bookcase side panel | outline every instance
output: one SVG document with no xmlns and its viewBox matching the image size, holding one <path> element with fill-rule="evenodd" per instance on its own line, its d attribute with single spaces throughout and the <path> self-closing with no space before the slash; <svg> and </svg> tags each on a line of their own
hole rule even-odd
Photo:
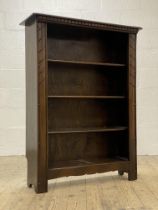
<svg viewBox="0 0 158 210">
<path fill-rule="evenodd" d="M 136 34 L 129 34 L 129 76 L 128 80 L 129 84 L 129 126 L 129 158 L 130 162 L 129 169 L 129 180 L 133 180 L 137 179 L 137 154 L 136 131 Z"/>
<path fill-rule="evenodd" d="M 37 62 L 37 38 L 36 23 L 35 21 L 32 25 L 28 26 L 25 27 L 25 33 L 26 41 L 25 39 L 26 51 L 26 154 L 28 166 L 27 173 L 27 183 L 30 188 L 32 184 L 33 185 L 36 186 L 38 181 L 37 180 L 37 166 L 38 160 L 37 156 L 38 140 L 38 97 L 37 95 L 38 89 Z"/>
<path fill-rule="evenodd" d="M 37 190 L 35 190 L 39 193 L 46 192 L 48 187 L 47 178 L 47 168 L 48 170 L 47 164 L 48 166 L 47 159 L 47 48 L 47 24 L 45 23 L 38 22 L 37 25 L 37 52 L 38 72 L 38 129 L 39 127 L 38 134 L 38 163 L 38 183 Z"/>
<path fill-rule="evenodd" d="M 26 27 L 26 154 L 28 162 L 28 175 L 27 182 L 29 187 L 34 186 L 37 193 L 43 192 L 47 192 L 47 121 L 46 112 L 47 108 L 46 101 L 46 56 L 46 24 L 34 22 L 30 25 Z"/>
</svg>

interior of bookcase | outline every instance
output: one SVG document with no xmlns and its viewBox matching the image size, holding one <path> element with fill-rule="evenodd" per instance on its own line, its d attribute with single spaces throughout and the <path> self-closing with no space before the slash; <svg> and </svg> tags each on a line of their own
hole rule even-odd
<svg viewBox="0 0 158 210">
<path fill-rule="evenodd" d="M 128 38 L 126 33 L 111 32 L 72 26 L 65 26 L 61 24 L 48 24 L 47 28 L 48 84 L 48 164 L 49 168 L 59 168 L 83 166 L 93 164 L 99 164 L 118 160 L 125 161 L 129 159 L 128 148 L 128 108 L 127 77 L 128 73 L 127 62 L 127 52 Z"/>
</svg>

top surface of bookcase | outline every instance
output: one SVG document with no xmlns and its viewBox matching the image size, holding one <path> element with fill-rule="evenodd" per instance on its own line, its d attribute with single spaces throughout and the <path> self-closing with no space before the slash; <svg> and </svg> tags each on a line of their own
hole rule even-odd
<svg viewBox="0 0 158 210">
<path fill-rule="evenodd" d="M 50 23 L 55 23 L 68 25 L 75 26 L 83 27 L 92 28 L 100 30 L 105 30 L 122 32 L 129 33 L 136 33 L 141 29 L 143 28 L 139 27 L 130 26 L 114 24 L 100 22 L 85 20 L 78 19 L 65 17 L 59 16 L 49 15 L 38 13 L 34 13 L 32 14 L 22 22 L 19 24 L 23 25 L 28 26 L 32 24 L 35 21 Z"/>
</svg>

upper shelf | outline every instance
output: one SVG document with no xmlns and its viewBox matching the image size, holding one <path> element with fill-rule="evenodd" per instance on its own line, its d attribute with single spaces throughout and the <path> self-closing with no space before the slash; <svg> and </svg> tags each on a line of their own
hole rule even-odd
<svg viewBox="0 0 158 210">
<path fill-rule="evenodd" d="M 71 64 L 88 65 L 99 66 L 104 66 L 119 67 L 124 67 L 127 65 L 123 64 L 115 63 L 110 63 L 96 62 L 79 61 L 74 61 L 64 60 L 60 60 L 48 59 L 48 62 L 55 63 Z"/>
</svg>

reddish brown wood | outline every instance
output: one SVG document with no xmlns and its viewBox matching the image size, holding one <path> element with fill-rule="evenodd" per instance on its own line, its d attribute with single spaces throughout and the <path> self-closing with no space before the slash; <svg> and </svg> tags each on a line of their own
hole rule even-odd
<svg viewBox="0 0 158 210">
<path fill-rule="evenodd" d="M 28 187 L 34 186 L 37 193 L 46 192 L 48 179 L 67 176 L 98 173 L 117 170 L 121 176 L 127 171 L 129 180 L 135 180 L 137 176 L 136 145 L 136 35 L 140 28 L 73 19 L 39 14 L 34 14 L 24 22 L 26 29 L 26 113 L 26 153 L 28 165 L 28 170 L 27 183 Z"/>
</svg>

